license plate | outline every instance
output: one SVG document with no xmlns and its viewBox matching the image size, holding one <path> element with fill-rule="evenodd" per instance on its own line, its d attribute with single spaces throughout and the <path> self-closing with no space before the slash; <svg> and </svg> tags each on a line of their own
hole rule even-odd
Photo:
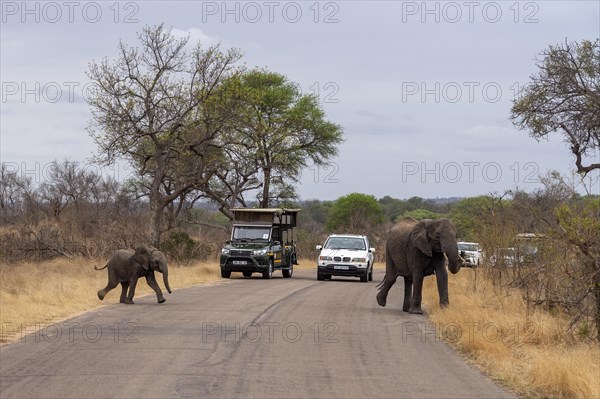
<svg viewBox="0 0 600 399">
<path fill-rule="evenodd" d="M 239 260 L 234 260 L 232 263 L 235 265 L 246 265 L 247 263 L 247 261 Z"/>
<path fill-rule="evenodd" d="M 347 266 L 334 266 L 334 269 L 339 270 L 349 270 L 349 267 Z"/>
</svg>

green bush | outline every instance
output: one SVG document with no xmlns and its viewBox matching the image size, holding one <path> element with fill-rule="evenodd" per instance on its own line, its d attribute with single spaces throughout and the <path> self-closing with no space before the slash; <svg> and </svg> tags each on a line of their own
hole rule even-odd
<svg viewBox="0 0 600 399">
<path fill-rule="evenodd" d="M 168 237 L 163 242 L 161 248 L 170 258 L 179 263 L 188 263 L 198 255 L 198 244 L 190 237 L 188 233 L 180 231 L 175 231 L 170 233 Z"/>
<path fill-rule="evenodd" d="M 326 224 L 327 229 L 331 231 L 335 230 L 349 232 L 364 234 L 372 229 L 372 227 L 383 224 L 385 217 L 383 207 L 374 196 L 360 193 L 352 193 L 338 198 L 333 205 Z"/>
</svg>

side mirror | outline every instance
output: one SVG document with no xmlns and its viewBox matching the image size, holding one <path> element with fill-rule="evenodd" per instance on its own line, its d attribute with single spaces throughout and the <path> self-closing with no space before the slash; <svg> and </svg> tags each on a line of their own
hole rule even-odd
<svg viewBox="0 0 600 399">
<path fill-rule="evenodd" d="M 371 248 L 373 247 L 369 248 L 369 252 L 374 253 L 375 253 L 375 248 Z"/>
<path fill-rule="evenodd" d="M 461 251 L 460 252 L 460 256 L 463 258 L 465 258 L 466 254 L 464 250 L 463 250 Z"/>
<path fill-rule="evenodd" d="M 322 248 L 322 245 L 316 245 L 316 250 L 322 250 L 323 246 Z"/>
</svg>

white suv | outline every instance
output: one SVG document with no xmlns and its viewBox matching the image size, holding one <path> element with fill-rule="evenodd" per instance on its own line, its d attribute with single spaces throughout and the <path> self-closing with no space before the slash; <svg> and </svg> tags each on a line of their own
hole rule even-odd
<svg viewBox="0 0 600 399">
<path fill-rule="evenodd" d="M 360 277 L 362 282 L 372 281 L 373 277 L 374 249 L 370 247 L 368 238 L 363 235 L 341 235 L 335 234 L 328 237 L 324 245 L 317 245 L 316 249 L 321 251 L 317 261 L 317 280 L 331 279 L 331 276 L 347 276 Z"/>
<path fill-rule="evenodd" d="M 471 242 L 457 242 L 458 248 L 465 261 L 464 265 L 468 267 L 479 267 L 483 256 L 481 247 L 480 247 L 479 243 Z"/>
</svg>

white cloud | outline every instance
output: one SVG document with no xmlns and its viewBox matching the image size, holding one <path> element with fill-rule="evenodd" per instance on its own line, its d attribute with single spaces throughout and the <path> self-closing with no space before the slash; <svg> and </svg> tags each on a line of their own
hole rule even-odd
<svg viewBox="0 0 600 399">
<path fill-rule="evenodd" d="M 207 34 L 200 29 L 195 27 L 193 27 L 186 30 L 175 28 L 173 28 L 171 32 L 175 37 L 180 38 L 189 37 L 189 43 L 195 46 L 198 41 L 204 47 L 215 45 L 221 43 L 226 46 L 226 41 L 216 36 L 211 36 Z"/>
</svg>

